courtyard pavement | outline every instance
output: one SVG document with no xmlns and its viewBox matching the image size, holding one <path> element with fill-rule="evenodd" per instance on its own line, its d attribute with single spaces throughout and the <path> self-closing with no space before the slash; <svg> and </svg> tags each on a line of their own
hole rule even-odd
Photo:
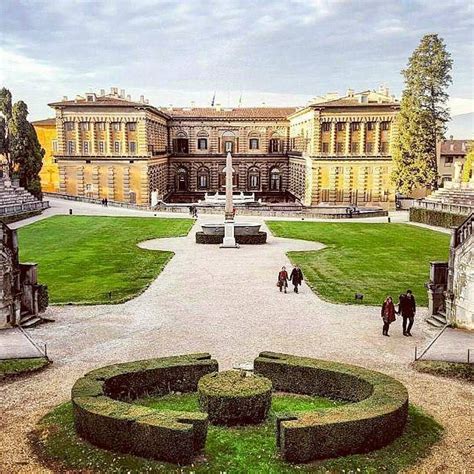
<svg viewBox="0 0 474 474">
<path fill-rule="evenodd" d="M 210 352 L 223 369 L 253 360 L 260 351 L 269 350 L 352 363 L 389 373 L 408 385 L 411 401 L 445 425 L 446 435 L 429 456 L 413 468 L 417 472 L 460 472 L 474 462 L 473 449 L 474 444 L 473 419 L 474 387 L 465 382 L 440 378 L 416 372 L 411 368 L 415 346 L 422 347 L 437 333 L 422 320 L 427 311 L 420 308 L 413 330 L 414 338 L 403 337 L 399 319 L 391 326 L 391 338 L 382 337 L 379 307 L 339 305 L 322 301 L 304 283 L 299 294 L 279 292 L 276 286 L 277 272 L 283 264 L 291 268 L 285 253 L 292 250 L 317 250 L 323 247 L 319 243 L 270 237 L 264 246 L 243 246 L 239 249 L 221 249 L 215 245 L 196 245 L 193 238 L 201 223 L 221 221 L 220 216 L 204 215 L 187 237 L 152 240 L 141 244 L 142 248 L 170 250 L 176 254 L 158 277 L 143 294 L 128 302 L 120 305 L 50 307 L 47 314 L 57 321 L 29 331 L 33 337 L 48 344 L 48 352 L 54 363 L 43 372 L 0 385 L 0 472 L 39 472 L 43 470 L 31 453 L 27 438 L 39 419 L 57 404 L 67 401 L 74 381 L 89 370 L 109 363 L 193 352 Z M 99 214 L 130 215 L 122 209 L 94 207 Z M 67 207 L 75 204 L 87 214 L 95 212 L 86 205 L 67 202 Z M 239 221 L 263 222 L 262 218 L 238 216 Z M 143 211 L 130 211 L 135 215 L 143 215 Z M 61 203 L 50 212 L 57 213 Z"/>
</svg>

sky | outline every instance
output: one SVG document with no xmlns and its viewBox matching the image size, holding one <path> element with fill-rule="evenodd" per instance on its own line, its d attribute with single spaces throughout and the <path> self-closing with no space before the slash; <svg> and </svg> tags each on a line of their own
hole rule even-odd
<svg viewBox="0 0 474 474">
<path fill-rule="evenodd" d="M 209 106 L 215 92 L 216 102 L 228 107 L 237 106 L 241 99 L 241 106 L 304 105 L 312 97 L 330 92 L 345 93 L 348 88 L 359 90 L 375 89 L 383 83 L 399 98 L 404 82 L 400 73 L 424 34 L 437 33 L 443 38 L 454 62 L 452 73 L 453 83 L 449 90 L 452 115 L 474 112 L 474 0 L 468 0 L 283 0 L 83 0 L 0 0 L 0 85 L 10 89 L 16 100 L 22 99 L 28 104 L 31 120 L 54 116 L 47 103 L 87 92 L 118 87 L 137 100 L 142 93 L 154 106 Z"/>
</svg>

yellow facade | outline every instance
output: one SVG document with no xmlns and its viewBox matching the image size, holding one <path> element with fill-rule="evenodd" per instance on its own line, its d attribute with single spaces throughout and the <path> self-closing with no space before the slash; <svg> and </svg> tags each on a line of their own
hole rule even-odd
<svg viewBox="0 0 474 474">
<path fill-rule="evenodd" d="M 57 165 L 54 161 L 54 155 L 57 151 L 58 145 L 56 127 L 56 119 L 52 118 L 33 122 L 33 125 L 37 134 L 38 139 L 45 152 L 43 159 L 43 164 L 40 173 L 41 185 L 43 192 L 59 192 L 59 169 Z"/>
</svg>

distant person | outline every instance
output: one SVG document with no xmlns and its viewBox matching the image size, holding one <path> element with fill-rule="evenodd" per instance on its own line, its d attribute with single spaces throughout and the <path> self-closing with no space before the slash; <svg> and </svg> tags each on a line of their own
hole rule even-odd
<svg viewBox="0 0 474 474">
<path fill-rule="evenodd" d="M 383 335 L 389 337 L 388 333 L 390 324 L 396 320 L 395 313 L 395 306 L 393 300 L 391 296 L 387 296 L 382 306 L 381 312 L 381 316 L 383 320 Z"/>
<path fill-rule="evenodd" d="M 303 279 L 303 275 L 301 270 L 298 265 L 295 265 L 290 275 L 290 281 L 291 279 L 293 286 L 294 284 L 294 292 L 298 294 L 298 286 L 302 284 Z"/>
<path fill-rule="evenodd" d="M 198 213 L 197 206 L 193 206 L 193 213 L 192 217 L 197 218 L 198 218 Z"/>
<path fill-rule="evenodd" d="M 189 207 L 189 213 L 192 218 L 194 214 L 194 207 L 195 206 L 191 205 Z"/>
<path fill-rule="evenodd" d="M 101 203 L 102 206 L 105 206 L 105 202 L 104 198 L 102 198 Z"/>
<path fill-rule="evenodd" d="M 412 336 L 411 331 L 412 327 L 414 323 L 414 319 L 416 312 L 416 302 L 411 290 L 407 290 L 405 294 L 400 295 L 399 299 L 398 312 L 402 316 L 403 322 L 402 321 L 403 335 L 406 336 Z"/>
<path fill-rule="evenodd" d="M 285 266 L 283 266 L 281 270 L 278 274 L 278 280 L 277 285 L 279 288 L 281 293 L 284 290 L 285 293 L 287 293 L 288 283 L 288 273 Z"/>
<path fill-rule="evenodd" d="M 107 197 L 105 197 L 104 202 L 105 207 L 108 207 L 108 201 Z"/>
</svg>

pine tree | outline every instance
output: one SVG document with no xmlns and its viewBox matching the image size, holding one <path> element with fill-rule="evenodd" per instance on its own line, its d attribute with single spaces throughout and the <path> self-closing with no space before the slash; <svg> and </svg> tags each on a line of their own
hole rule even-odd
<svg viewBox="0 0 474 474">
<path fill-rule="evenodd" d="M 23 101 L 19 101 L 12 106 L 12 100 L 11 93 L 4 88 L 0 90 L 0 111 L 3 115 L 0 119 L 0 152 L 5 155 L 10 176 L 17 175 L 21 185 L 39 199 L 42 199 L 41 184 L 39 175 L 42 165 L 42 161 L 45 153 L 38 141 L 35 129 L 27 120 L 28 110 L 27 106 Z"/>
<path fill-rule="evenodd" d="M 410 57 L 407 68 L 402 71 L 405 81 L 405 90 L 403 91 L 397 123 L 399 132 L 394 142 L 393 151 L 394 168 L 392 178 L 399 192 L 405 194 L 409 193 L 416 187 L 427 187 L 436 188 L 438 180 L 437 163 L 437 143 L 444 138 L 446 130 L 446 122 L 450 119 L 449 110 L 446 104 L 449 97 L 446 90 L 452 80 L 450 74 L 452 66 L 451 55 L 447 51 L 443 40 L 434 33 L 423 37 L 419 45 Z"/>
</svg>

